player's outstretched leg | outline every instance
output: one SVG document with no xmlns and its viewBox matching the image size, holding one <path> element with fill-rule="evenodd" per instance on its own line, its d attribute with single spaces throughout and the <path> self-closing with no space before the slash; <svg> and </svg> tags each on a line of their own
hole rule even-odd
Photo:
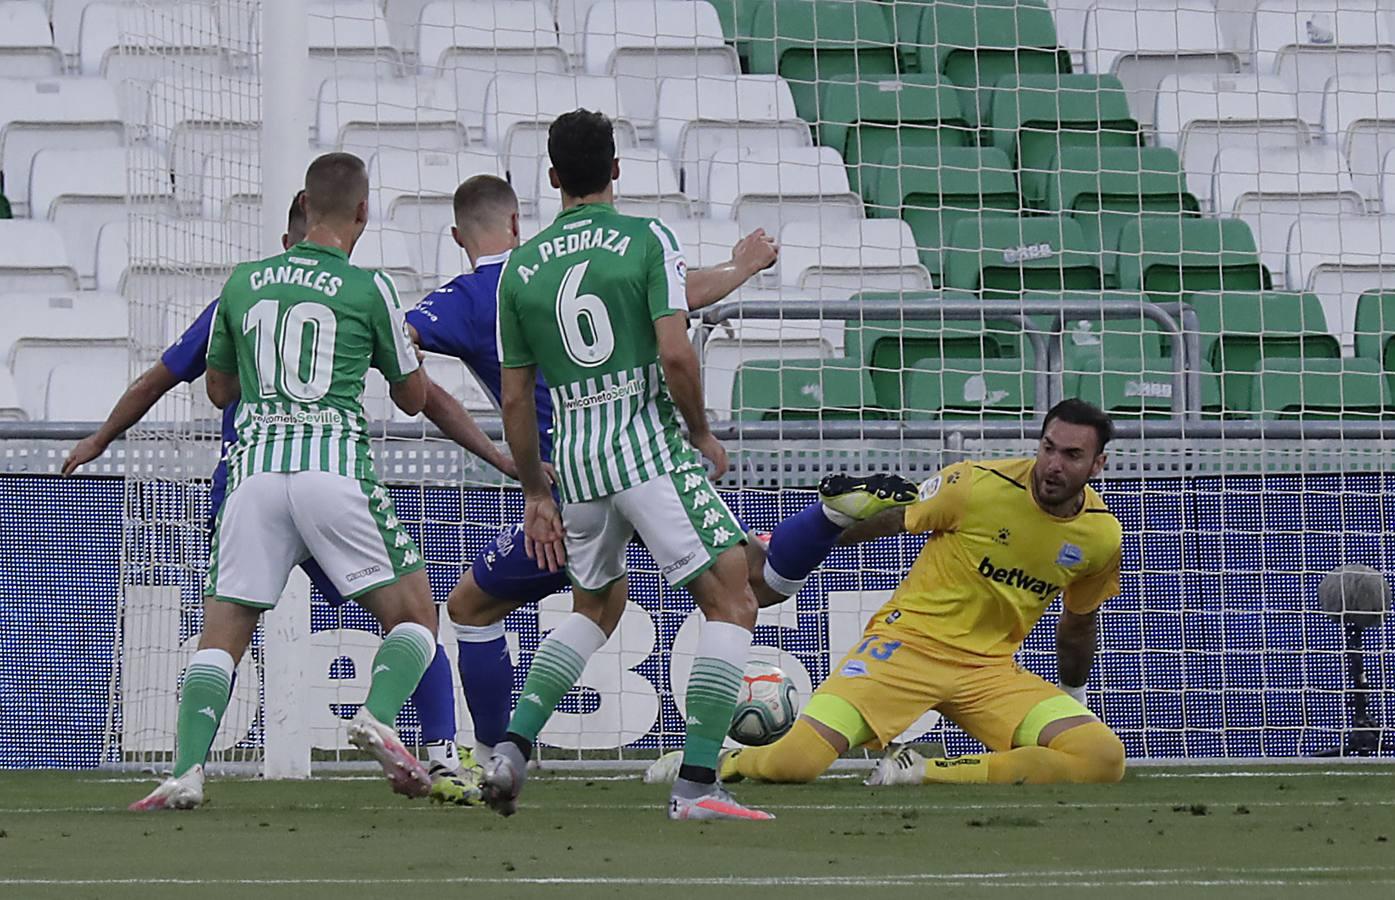
<svg viewBox="0 0 1395 900">
<path fill-rule="evenodd" d="M 879 473 L 868 476 L 827 475 L 819 485 L 819 501 L 780 523 L 771 535 L 766 550 L 762 584 L 755 585 L 762 607 L 796 594 L 813 571 L 826 559 L 849 526 L 891 508 L 908 505 L 916 499 L 917 485 L 895 473 Z"/>
<path fill-rule="evenodd" d="M 865 783 L 870 786 L 911 785 L 942 783 L 1046 784 L 1051 783 L 1115 783 L 1123 777 L 1125 763 L 1124 747 L 1116 735 L 1103 723 L 1096 721 L 1066 729 L 1053 738 L 1047 746 L 1027 746 L 1001 752 L 959 756 L 951 759 L 927 759 L 908 747 L 898 748 L 883 758 Z"/>
</svg>

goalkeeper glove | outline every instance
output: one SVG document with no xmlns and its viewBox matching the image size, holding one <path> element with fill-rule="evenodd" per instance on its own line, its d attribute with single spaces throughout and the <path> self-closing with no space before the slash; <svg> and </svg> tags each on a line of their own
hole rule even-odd
<svg viewBox="0 0 1395 900">
<path fill-rule="evenodd" d="M 1086 699 L 1086 685 L 1072 686 L 1068 685 L 1063 682 L 1058 685 L 1060 690 L 1074 699 L 1082 705 L 1087 706 Z"/>
</svg>

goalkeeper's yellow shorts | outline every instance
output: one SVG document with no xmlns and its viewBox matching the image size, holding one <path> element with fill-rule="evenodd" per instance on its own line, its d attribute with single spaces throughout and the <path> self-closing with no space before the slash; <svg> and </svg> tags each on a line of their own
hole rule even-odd
<svg viewBox="0 0 1395 900">
<path fill-rule="evenodd" d="M 854 708 L 874 737 L 864 745 L 876 749 L 886 746 L 929 709 L 938 710 L 994 752 L 1036 743 L 1042 728 L 1056 720 L 1094 714 L 1052 684 L 1017 665 L 1010 656 L 988 663 L 957 658 L 951 648 L 938 649 L 935 642 L 897 632 L 878 631 L 869 633 L 845 655 L 812 697 L 805 713 L 845 735 L 856 730 L 840 722 L 825 722 L 820 709 L 830 710 L 835 718 L 838 704 L 817 699 L 835 697 Z"/>
</svg>

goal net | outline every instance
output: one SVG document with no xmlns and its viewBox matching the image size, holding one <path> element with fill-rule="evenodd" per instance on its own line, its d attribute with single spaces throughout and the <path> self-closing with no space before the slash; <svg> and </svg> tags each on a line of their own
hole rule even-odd
<svg viewBox="0 0 1395 900">
<path fill-rule="evenodd" d="M 1355 660 L 1364 663 L 1363 722 L 1395 722 L 1395 635 L 1388 624 L 1348 631 L 1317 602 L 1321 578 L 1341 565 L 1392 566 L 1390 337 L 1395 334 L 1395 153 L 1395 16 L 1367 0 L 1297 0 L 1212 4 L 1206 0 L 937 0 L 721 0 L 706 2 L 299 0 L 307 40 L 297 53 L 269 57 L 262 21 L 271 3 L 133 3 L 102 71 L 121 83 L 133 179 L 126 275 L 135 374 L 154 361 L 215 295 L 233 264 L 277 248 L 264 207 L 283 217 L 291 198 L 264 189 L 271 164 L 299 170 L 320 151 L 351 150 L 369 163 L 371 220 L 352 261 L 389 272 L 410 304 L 471 266 L 451 234 L 453 189 L 471 174 L 499 174 L 516 190 L 525 241 L 561 209 L 547 176 L 546 126 L 579 105 L 611 115 L 621 164 L 615 204 L 622 213 L 663 217 L 696 269 L 725 263 L 740 238 L 758 228 L 780 241 L 780 261 L 692 319 L 708 410 L 732 452 L 733 470 L 719 485 L 745 526 L 765 532 L 815 499 L 811 489 L 825 471 L 895 469 L 921 481 L 954 460 L 1031 455 L 1045 409 L 1067 396 L 1102 404 L 1121 427 L 1098 488 L 1124 526 L 1122 595 L 1104 606 L 1088 701 L 1139 760 L 1249 760 L 1310 755 L 1352 741 Z M 218 419 L 198 383 L 174 393 L 129 440 L 139 462 L 126 480 L 121 617 L 103 760 L 159 766 L 172 749 L 178 681 L 197 640 Z M 354 759 L 344 729 L 365 696 L 378 629 L 358 606 L 332 607 L 296 575 L 284 627 L 270 617 L 243 664 L 215 754 L 224 763 L 258 763 L 278 728 L 322 765 Z M 683 742 L 683 693 L 701 619 L 688 593 L 665 585 L 645 549 L 631 547 L 631 605 L 541 737 L 545 760 L 638 760 Z M 393 406 L 376 375 L 366 389 L 379 469 L 424 557 L 437 600 L 523 507 L 517 487 Z M 794 599 L 761 613 L 752 656 L 785 668 L 807 700 L 915 559 L 915 538 L 838 549 Z M 570 608 L 563 593 L 507 617 L 518 688 L 541 639 Z M 495 403 L 460 361 L 430 355 L 426 371 L 498 434 Z M 1054 602 L 1019 654 L 1026 668 L 1055 680 Z M 906 732 L 964 753 L 978 743 L 932 712 Z M 270 135 L 268 90 L 303 97 L 301 125 Z M 170 178 L 174 208 L 141 202 L 138 185 Z M 276 629 L 297 648 L 291 663 L 275 664 Z M 471 719 L 457 690 L 459 740 L 471 742 Z M 398 725 L 414 740 L 418 722 L 409 706 Z M 443 613 L 442 639 L 453 662 L 457 646 Z"/>
</svg>

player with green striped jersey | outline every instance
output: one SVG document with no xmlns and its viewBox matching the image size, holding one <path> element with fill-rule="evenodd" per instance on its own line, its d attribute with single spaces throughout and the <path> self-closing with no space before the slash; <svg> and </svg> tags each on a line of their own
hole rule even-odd
<svg viewBox="0 0 1395 900">
<path fill-rule="evenodd" d="M 656 220 L 622 216 L 613 209 L 613 180 L 619 176 L 611 122 L 601 113 L 578 110 L 559 117 L 549 128 L 550 179 L 562 192 L 563 210 L 554 223 L 510 255 L 498 287 L 498 331 L 505 429 L 525 493 L 525 548 L 545 568 L 565 564 L 573 586 L 574 612 L 540 644 L 504 740 L 497 744 L 481 784 L 487 804 L 506 816 L 515 811 L 533 742 L 560 701 L 616 627 L 628 598 L 625 549 L 637 531 L 667 581 L 688 587 L 706 616 L 687 690 L 684 761 L 670 797 L 669 816 L 675 819 L 770 819 L 769 814 L 739 805 L 716 782 L 715 764 L 740 686 L 756 614 L 756 601 L 748 586 L 743 531 L 709 481 L 697 450 L 713 463 L 718 478 L 726 469 L 726 453 L 706 422 L 697 359 L 687 335 L 686 263 L 674 234 Z M 553 396 L 553 457 L 563 507 L 559 514 L 539 457 L 534 384 L 539 369 Z M 686 440 L 679 426 L 679 414 L 689 429 Z"/>
<path fill-rule="evenodd" d="M 231 453 L 229 489 L 212 540 L 201 643 L 186 673 L 178 717 L 179 762 L 173 776 L 132 809 L 190 808 L 202 804 L 202 766 L 186 762 L 203 760 L 227 704 L 232 673 L 249 644 L 261 612 L 275 607 L 292 568 L 312 554 L 343 597 L 356 599 L 378 618 L 387 634 L 373 662 L 368 697 L 348 730 L 351 743 L 378 759 L 396 792 L 423 797 L 431 788 L 427 772 L 401 742 L 391 725 L 436 653 L 436 612 L 418 548 L 398 522 L 388 490 L 376 481 L 361 400 L 368 366 L 381 370 L 398 406 L 411 415 L 423 410 L 429 385 L 407 333 L 395 291 L 386 275 L 353 267 L 347 259 L 367 223 L 368 178 L 362 159 L 347 153 L 330 153 L 316 159 L 305 174 L 306 239 L 281 255 L 237 267 L 221 293 L 211 330 L 205 379 L 210 398 L 219 409 L 240 400 L 237 443 Z"/>
</svg>

